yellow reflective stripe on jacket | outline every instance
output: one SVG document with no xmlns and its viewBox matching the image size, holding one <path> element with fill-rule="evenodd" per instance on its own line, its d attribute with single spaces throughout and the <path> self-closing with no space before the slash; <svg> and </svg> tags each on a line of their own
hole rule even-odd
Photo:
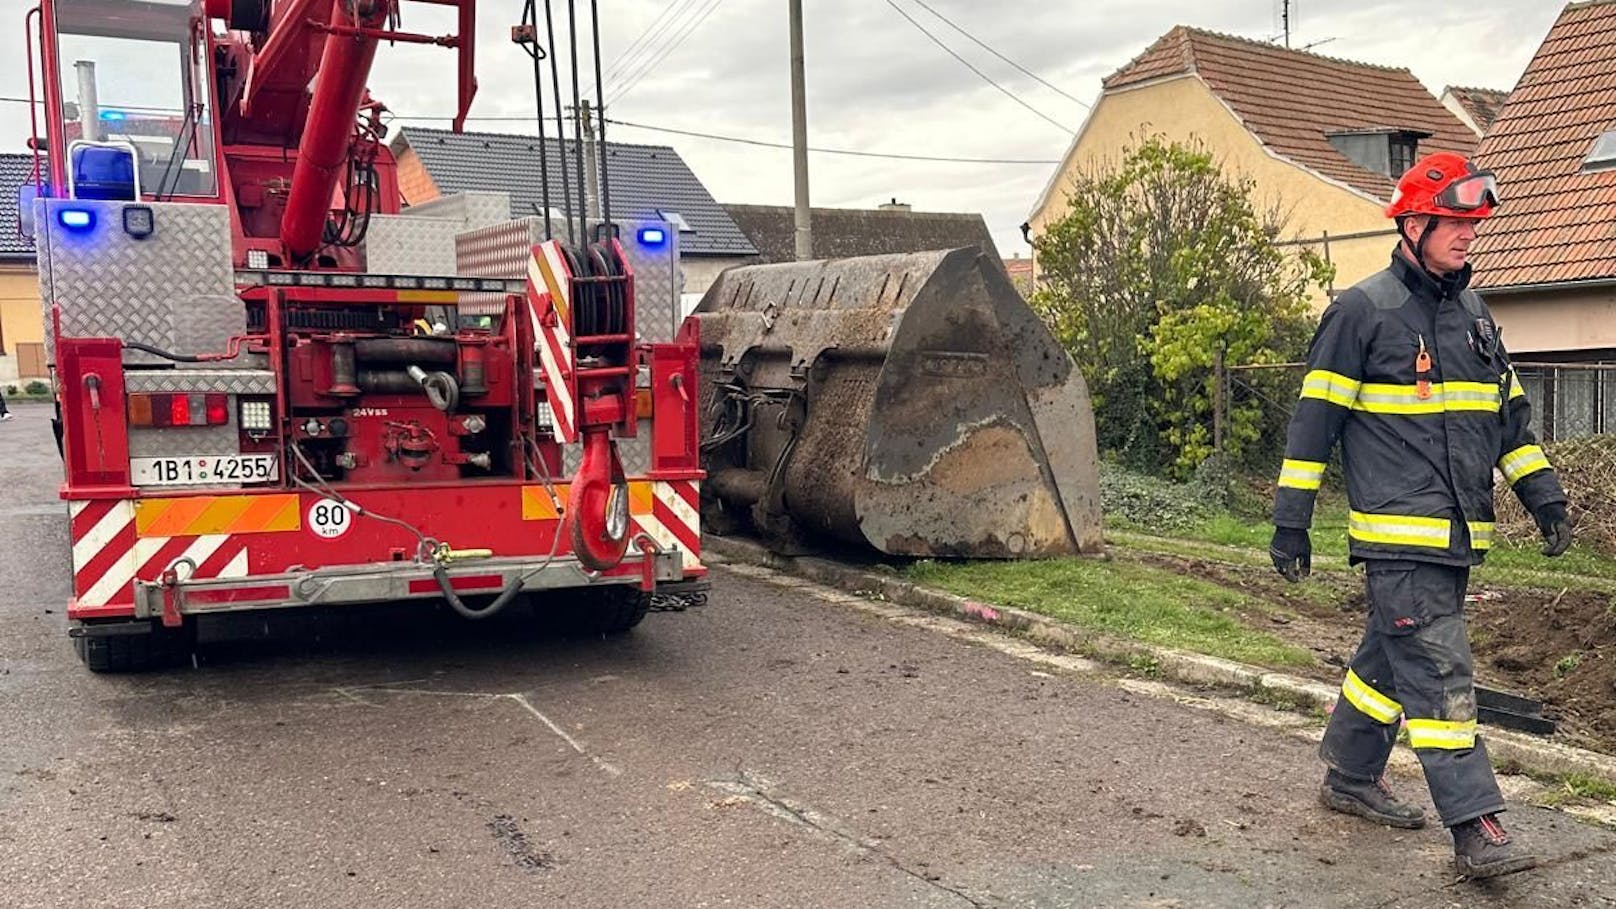
<svg viewBox="0 0 1616 909">
<path fill-rule="evenodd" d="M 1359 390 L 1360 382 L 1343 375 L 1325 370 L 1311 370 L 1304 378 L 1300 398 L 1305 399 L 1311 398 L 1324 401 L 1348 408 L 1352 407 Z"/>
<path fill-rule="evenodd" d="M 1500 409 L 1498 387 L 1494 384 L 1463 381 L 1431 383 L 1428 397 L 1420 398 L 1417 384 L 1362 383 L 1352 409 L 1371 413 L 1409 415 L 1441 413 L 1447 411 L 1475 411 L 1496 413 Z"/>
<path fill-rule="evenodd" d="M 1510 387 L 1511 389 L 1509 397 L 1510 401 L 1527 396 L 1521 384 L 1521 380 L 1512 365 L 1507 375 L 1510 381 Z M 1501 380 L 1502 380 L 1505 374 L 1501 374 Z"/>
<path fill-rule="evenodd" d="M 1474 748 L 1477 724 L 1475 720 L 1453 721 L 1408 718 L 1407 722 L 1410 746 L 1415 749 L 1432 749 L 1455 750 Z"/>
<path fill-rule="evenodd" d="M 1550 464 L 1541 447 L 1534 444 L 1522 446 L 1507 453 L 1499 459 L 1498 465 L 1509 483 L 1513 485 L 1520 480 L 1537 471 L 1550 468 Z"/>
<path fill-rule="evenodd" d="M 1467 526 L 1472 548 L 1478 550 L 1485 550 L 1490 549 L 1492 545 L 1495 527 L 1495 522 L 1467 522 Z"/>
<path fill-rule="evenodd" d="M 1350 668 L 1342 687 L 1342 693 L 1348 702 L 1367 716 L 1385 726 L 1397 722 L 1402 712 L 1402 705 L 1379 692 L 1363 680 Z"/>
<path fill-rule="evenodd" d="M 1349 517 L 1348 534 L 1350 538 L 1369 543 L 1423 547 L 1446 549 L 1450 542 L 1451 527 L 1449 519 L 1364 513 L 1350 510 Z"/>
<path fill-rule="evenodd" d="M 1306 490 L 1319 490 L 1326 467 L 1325 463 L 1290 459 L 1284 459 L 1278 481 L 1278 486 Z"/>
</svg>

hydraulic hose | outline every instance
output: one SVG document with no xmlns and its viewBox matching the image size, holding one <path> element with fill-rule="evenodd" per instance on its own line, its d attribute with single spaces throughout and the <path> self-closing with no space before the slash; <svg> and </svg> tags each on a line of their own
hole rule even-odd
<svg viewBox="0 0 1616 909">
<path fill-rule="evenodd" d="M 525 586 L 525 577 L 519 576 L 512 578 L 497 597 L 485 607 L 477 609 L 467 606 L 453 589 L 445 565 L 441 561 L 434 567 L 433 575 L 451 609 L 467 620 L 475 621 L 487 618 L 501 611 L 520 594 Z"/>
</svg>

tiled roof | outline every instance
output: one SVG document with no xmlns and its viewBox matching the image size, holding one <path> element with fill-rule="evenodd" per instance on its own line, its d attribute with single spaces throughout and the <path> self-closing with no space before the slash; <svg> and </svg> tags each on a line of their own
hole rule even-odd
<svg viewBox="0 0 1616 909">
<path fill-rule="evenodd" d="M 864 255 L 915 252 L 975 246 L 991 257 L 999 256 L 981 214 L 921 212 L 893 209 L 811 208 L 813 250 L 815 258 L 838 258 Z M 757 248 L 763 262 L 789 262 L 795 258 L 795 209 L 789 206 L 727 205 L 723 207 Z"/>
<path fill-rule="evenodd" d="M 1616 200 L 1616 169 L 1584 173 L 1581 166 L 1599 135 L 1616 128 L 1616 2 L 1599 1 L 1568 5 L 1547 35 L 1479 149 L 1477 163 L 1497 172 L 1503 201 L 1498 213 L 1486 222 L 1471 253 L 1476 270 L 1474 285 L 1492 288 L 1616 277 L 1616 220 L 1611 216 Z"/>
<path fill-rule="evenodd" d="M 1178 26 L 1125 66 L 1102 81 L 1106 92 L 1179 74 L 1196 74 L 1270 151 L 1316 173 L 1381 200 L 1389 199 L 1395 183 L 1389 176 L 1359 166 L 1329 143 L 1327 134 L 1354 130 L 1409 129 L 1432 134 L 1418 143 L 1421 154 L 1444 149 L 1469 154 L 1477 143 L 1476 135 L 1438 101 L 1408 69 L 1383 67 L 1329 57 L 1243 38 Z"/>
<path fill-rule="evenodd" d="M 671 147 L 612 143 L 607 144 L 607 173 L 614 217 L 653 216 L 656 210 L 678 212 L 695 232 L 680 235 L 681 254 L 750 256 L 757 251 Z M 394 142 L 395 153 L 403 144 L 414 150 L 442 193 L 478 190 L 508 192 L 511 197 L 514 216 L 531 214 L 542 210 L 541 171 L 538 157 L 539 139 L 535 136 L 447 131 L 406 126 Z M 550 206 L 563 210 L 561 145 L 556 139 L 545 140 L 551 194 Z M 575 186 L 577 177 L 570 154 L 566 161 Z"/>
<path fill-rule="evenodd" d="M 1509 92 L 1505 91 L 1472 87 L 1448 86 L 1443 93 L 1444 97 L 1451 94 L 1459 104 L 1484 133 L 1494 121 L 1509 96 Z"/>
<path fill-rule="evenodd" d="M 0 261 L 34 261 L 35 250 L 32 241 L 20 236 L 18 218 L 18 190 L 33 175 L 34 157 L 31 153 L 0 153 Z"/>
</svg>

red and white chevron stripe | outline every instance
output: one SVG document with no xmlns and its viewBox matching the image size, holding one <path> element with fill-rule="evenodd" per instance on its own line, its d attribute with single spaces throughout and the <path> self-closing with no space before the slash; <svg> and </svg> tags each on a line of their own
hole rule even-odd
<svg viewBox="0 0 1616 909">
<path fill-rule="evenodd" d="M 641 529 L 660 545 L 666 548 L 676 548 L 682 553 L 684 573 L 688 574 L 703 572 L 706 568 L 701 561 L 701 541 L 699 517 L 699 482 L 690 480 L 654 481 L 652 485 L 652 507 L 649 514 L 639 514 L 634 517 Z"/>
<path fill-rule="evenodd" d="M 197 569 L 186 577 L 209 578 L 245 577 L 248 573 L 247 536 L 232 534 L 137 537 L 134 504 L 128 500 L 73 501 L 70 505 L 75 608 L 81 610 L 134 605 L 133 580 L 156 580 L 168 566 L 187 558 Z"/>
<path fill-rule="evenodd" d="M 535 245 L 528 263 L 527 293 L 535 340 L 547 396 L 552 412 L 556 436 L 562 443 L 572 443 L 578 440 L 576 408 L 571 383 L 575 368 L 570 332 L 570 295 L 569 274 L 559 250 L 558 240 Z"/>
</svg>

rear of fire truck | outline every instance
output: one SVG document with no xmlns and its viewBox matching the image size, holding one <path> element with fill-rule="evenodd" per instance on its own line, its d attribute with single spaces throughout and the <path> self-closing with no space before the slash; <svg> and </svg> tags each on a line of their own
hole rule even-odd
<svg viewBox="0 0 1616 909">
<path fill-rule="evenodd" d="M 45 103 L 35 130 L 36 172 L 25 211 L 35 239 L 60 421 L 74 575 L 69 628 L 80 656 L 96 672 L 146 668 L 182 652 L 199 619 L 218 614 L 433 598 L 471 620 L 523 603 L 581 632 L 615 633 L 636 625 L 655 595 L 694 595 L 705 583 L 700 555 L 696 329 L 637 325 L 637 272 L 674 270 L 676 234 L 660 224 L 579 222 L 569 241 L 548 238 L 553 223 L 533 218 L 487 228 L 516 246 L 503 270 L 454 267 L 439 275 L 371 266 L 410 258 L 395 246 L 402 198 L 378 103 L 364 87 L 379 45 L 434 43 L 457 56 L 460 128 L 473 96 L 474 0 L 208 0 L 43 0 L 28 16 L 31 73 Z M 402 6 L 452 9 L 455 35 L 404 32 Z"/>
</svg>

